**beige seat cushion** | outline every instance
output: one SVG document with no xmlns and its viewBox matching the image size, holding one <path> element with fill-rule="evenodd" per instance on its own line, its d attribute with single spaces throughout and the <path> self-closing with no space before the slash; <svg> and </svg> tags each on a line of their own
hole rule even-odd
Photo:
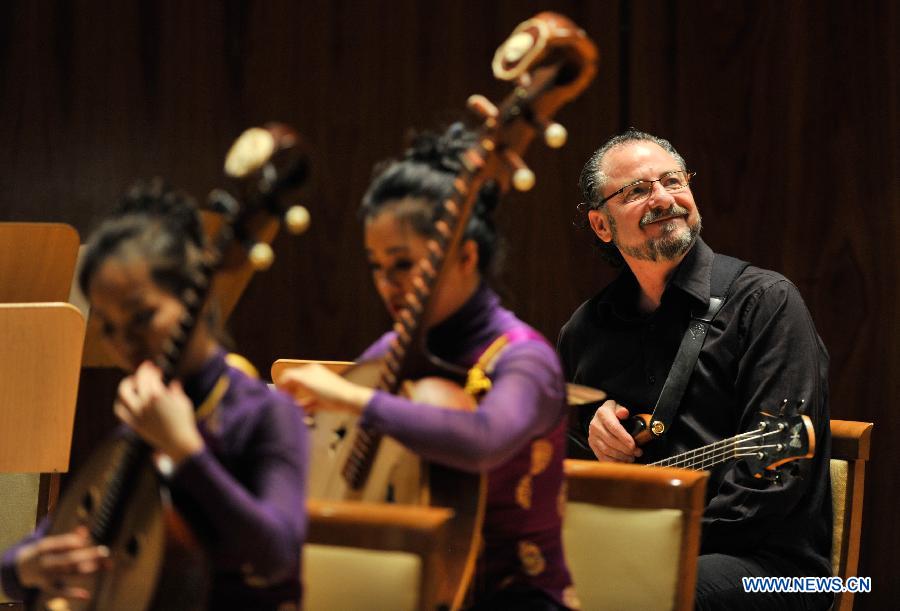
<svg viewBox="0 0 900 611">
<path fill-rule="evenodd" d="M 594 611 L 647 611 L 673 609 L 677 584 L 677 573 L 682 531 L 682 513 L 673 509 L 657 509 L 649 510 L 610 508 L 587 503 L 568 502 L 563 527 L 563 537 L 565 553 L 582 609 Z"/>
<path fill-rule="evenodd" d="M 846 460 L 830 459 L 830 473 L 832 492 L 833 523 L 831 560 L 834 574 L 839 575 L 839 563 L 841 557 L 846 506 L 848 475 L 849 464 Z"/>
<path fill-rule="evenodd" d="M 420 558 L 413 553 L 384 551 L 314 544 L 306 544 L 303 549 L 304 611 L 400 611 L 417 609 L 422 565 Z"/>
<path fill-rule="evenodd" d="M 23 538 L 34 530 L 36 517 L 40 478 L 40 474 L 7 474 L 0 474 L 0 553 Z M 0 603 L 10 601 L 0 589 Z"/>
</svg>

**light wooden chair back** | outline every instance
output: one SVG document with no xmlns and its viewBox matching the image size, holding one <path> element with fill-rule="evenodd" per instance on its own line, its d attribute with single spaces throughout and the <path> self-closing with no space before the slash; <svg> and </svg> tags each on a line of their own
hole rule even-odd
<svg viewBox="0 0 900 611">
<path fill-rule="evenodd" d="M 307 540 L 303 552 L 304 611 L 331 611 L 338 608 L 344 611 L 432 611 L 437 608 L 439 586 L 442 573 L 441 552 L 446 546 L 447 528 L 453 512 L 449 509 L 429 507 L 310 499 L 307 504 L 310 523 Z"/>
<path fill-rule="evenodd" d="M 833 518 L 832 545 L 832 565 L 834 575 L 847 579 L 857 575 L 859 557 L 863 507 L 866 463 L 869 458 L 873 423 L 838 420 L 831 420 L 832 454 L 830 465 Z M 835 594 L 834 611 L 850 611 L 853 607 L 853 592 Z"/>
<path fill-rule="evenodd" d="M 295 359 L 278 359 L 273 364 L 270 371 L 271 378 L 273 382 L 277 382 L 283 371 L 291 368 L 313 363 L 320 364 L 339 374 L 355 364 L 351 361 L 331 361 L 317 360 Z"/>
<path fill-rule="evenodd" d="M 708 473 L 679 469 L 568 459 L 565 463 L 567 498 L 563 523 L 564 550 L 582 608 L 608 611 L 640 609 L 644 611 L 690 611 L 693 607 L 700 533 L 700 519 L 703 513 Z"/>
<path fill-rule="evenodd" d="M 68 299 L 79 246 L 79 235 L 73 227 L 60 223 L 9 223 L 0 223 L 0 299 L 0 303 L 63 302 Z"/>
<path fill-rule="evenodd" d="M 84 333 L 84 320 L 77 308 L 67 303 L 31 303 L 27 304 L 0 304 L 0 405 L 0 550 L 4 549 L 32 531 L 37 523 L 52 507 L 58 494 L 58 474 L 68 470 Z M 7 601 L 0 592 L 0 602 Z"/>
</svg>

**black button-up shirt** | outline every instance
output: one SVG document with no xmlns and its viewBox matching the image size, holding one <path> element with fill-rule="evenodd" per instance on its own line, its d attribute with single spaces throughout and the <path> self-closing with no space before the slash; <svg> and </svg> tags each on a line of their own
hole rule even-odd
<svg viewBox="0 0 900 611">
<path fill-rule="evenodd" d="M 827 389 L 828 355 L 796 287 L 780 274 L 750 266 L 735 280 L 728 298 L 711 326 L 672 426 L 663 437 L 647 446 L 640 462 L 652 462 L 754 429 L 759 410 L 777 411 L 784 400 L 805 400 L 806 411 L 815 425 L 816 454 L 813 459 L 799 461 L 799 476 L 788 476 L 777 482 L 754 478 L 740 460 L 713 468 L 709 479 L 700 553 L 755 554 L 797 571 L 791 575 L 830 575 L 831 505 L 829 469 L 830 435 Z M 705 311 L 710 295 L 710 273 L 714 252 L 699 238 L 670 279 L 657 310 L 649 314 L 638 310 L 639 285 L 628 267 L 605 289 L 579 307 L 560 332 L 558 348 L 568 381 L 604 389 L 608 396 L 634 413 L 652 413 L 693 311 Z M 580 413 L 581 431 L 585 436 L 594 408 Z"/>
</svg>

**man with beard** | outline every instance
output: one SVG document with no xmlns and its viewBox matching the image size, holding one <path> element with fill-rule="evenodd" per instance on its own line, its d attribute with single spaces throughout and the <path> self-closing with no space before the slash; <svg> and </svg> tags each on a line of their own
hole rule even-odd
<svg viewBox="0 0 900 611">
<path fill-rule="evenodd" d="M 759 410 L 777 412 L 784 399 L 802 400 L 815 428 L 816 456 L 799 462 L 799 473 L 776 482 L 754 478 L 743 462 L 729 462 L 712 469 L 707 492 L 707 505 L 703 519 L 696 597 L 697 609 L 828 609 L 832 595 L 823 593 L 744 593 L 741 576 L 830 576 L 831 505 L 829 471 L 830 441 L 827 384 L 828 355 L 796 287 L 779 274 L 752 266 L 734 265 L 731 275 L 721 273 L 727 258 L 715 254 L 699 237 L 702 222 L 689 185 L 693 173 L 668 141 L 633 129 L 610 140 L 587 161 L 580 181 L 589 223 L 606 258 L 623 268 L 619 276 L 598 294 L 581 305 L 561 331 L 558 346 L 567 380 L 605 390 L 607 401 L 581 415 L 573 435 L 583 437 L 598 460 L 649 463 L 756 428 Z M 630 415 L 653 412 L 692 316 L 708 312 L 714 276 L 733 277 L 722 306 L 711 322 L 698 357 L 668 426 L 661 437 L 640 449 L 622 424 Z"/>
</svg>

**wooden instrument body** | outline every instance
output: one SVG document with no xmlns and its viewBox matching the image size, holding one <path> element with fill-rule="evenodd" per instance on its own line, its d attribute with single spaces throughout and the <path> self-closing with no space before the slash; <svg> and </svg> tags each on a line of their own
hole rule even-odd
<svg viewBox="0 0 900 611">
<path fill-rule="evenodd" d="M 91 594 L 88 602 L 39 594 L 31 608 L 37 610 L 146 610 L 184 611 L 205 609 L 211 571 L 207 555 L 175 510 L 153 464 L 153 450 L 132 432 L 127 432 L 101 446 L 78 473 L 58 505 L 47 534 L 64 534 L 81 525 L 87 526 L 93 542 L 110 548 L 112 565 L 79 583 Z M 262 252 L 256 263 L 261 266 L 271 264 L 272 256 L 268 244 L 278 228 L 271 217 L 284 213 L 308 173 L 305 149 L 297 133 L 283 124 L 270 124 L 264 128 L 252 128 L 244 132 L 230 149 L 225 165 L 226 173 L 233 181 L 232 192 L 220 189 L 210 193 L 210 207 L 224 218 L 199 266 L 193 284 L 177 295 L 185 308 L 163 351 L 154 358 L 166 385 L 176 378 L 179 363 L 206 306 L 216 272 L 227 269 L 246 272 L 247 253 Z M 296 222 L 295 233 L 305 229 L 304 222 Z"/>
<path fill-rule="evenodd" d="M 430 395 L 424 402 L 442 406 L 461 405 L 447 395 L 460 396 L 462 390 L 450 391 L 446 383 L 429 378 L 439 360 L 426 349 L 427 325 L 433 306 L 433 298 L 448 277 L 446 262 L 454 259 L 464 241 L 465 230 L 483 188 L 506 191 L 512 186 L 526 191 L 534 184 L 534 176 L 521 159 L 539 129 L 550 146 L 562 146 L 566 130 L 550 121 L 560 107 L 578 95 L 595 76 L 597 48 L 576 25 L 563 16 L 545 11 L 520 24 L 496 52 L 492 67 L 497 78 L 515 83 L 513 90 L 498 107 L 482 96 L 470 96 L 468 105 L 483 120 L 472 145 L 458 155 L 458 167 L 451 191 L 435 213 L 433 239 L 429 240 L 429 254 L 415 265 L 412 289 L 406 294 L 407 304 L 397 317 L 392 337 L 381 365 L 357 367 L 347 375 L 352 380 L 396 395 L 405 391 L 414 400 L 423 393 Z M 326 466 L 313 465 L 312 497 L 426 503 L 451 507 L 456 513 L 450 539 L 458 546 L 459 558 L 449 554 L 449 564 L 461 567 L 461 573 L 449 572 L 444 581 L 453 590 L 452 608 L 460 607 L 475 565 L 485 504 L 486 483 L 478 476 L 461 477 L 456 471 L 431 465 L 414 467 L 419 461 L 378 431 L 365 428 L 343 415 L 316 417 L 313 451 Z M 455 379 L 460 372 L 456 367 L 438 367 Z M 408 380 L 418 381 L 409 389 Z"/>
<path fill-rule="evenodd" d="M 454 514 L 448 538 L 448 548 L 441 556 L 443 581 L 439 599 L 454 608 L 461 606 L 475 569 L 486 503 L 486 476 L 478 473 L 466 473 L 423 460 L 394 439 L 384 436 L 365 483 L 360 489 L 354 489 L 342 475 L 343 467 L 352 455 L 356 436 L 359 432 L 358 418 L 347 413 L 322 410 L 309 418 L 312 445 L 309 486 L 309 498 L 382 502 L 453 508 Z M 404 384 L 402 395 L 412 401 L 453 409 L 477 410 L 475 400 L 454 383 L 442 378 L 430 377 Z M 377 385 L 382 369 L 380 361 L 370 361 L 353 366 L 344 372 L 344 377 L 353 382 L 370 387 Z"/>
<path fill-rule="evenodd" d="M 130 483 L 130 492 L 113 539 L 107 542 L 115 569 L 72 580 L 73 584 L 87 589 L 92 594 L 88 601 L 61 598 L 40 593 L 30 608 L 36 611 L 66 609 L 81 611 L 114 609 L 187 611 L 205 609 L 210 560 L 172 509 L 157 472 L 148 459 L 140 467 Z M 98 519 L 105 487 L 112 477 L 127 443 L 123 438 L 117 437 L 106 441 L 92 456 L 69 485 L 47 534 L 57 535 L 66 533 L 81 525 L 91 527 Z M 173 587 L 160 587 L 162 582 Z"/>
</svg>

